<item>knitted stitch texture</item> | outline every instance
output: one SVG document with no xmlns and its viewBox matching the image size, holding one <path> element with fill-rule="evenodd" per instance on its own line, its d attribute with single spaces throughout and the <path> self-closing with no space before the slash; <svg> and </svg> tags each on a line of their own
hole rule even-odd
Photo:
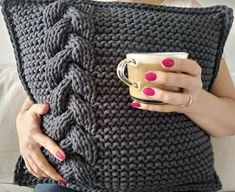
<svg viewBox="0 0 235 192">
<path fill-rule="evenodd" d="M 117 78 L 116 71 L 117 64 L 130 52 L 158 52 L 181 51 L 189 53 L 189 58 L 196 60 L 202 68 L 203 89 L 210 91 L 217 74 L 225 43 L 231 27 L 233 19 L 232 9 L 223 5 L 204 8 L 185 8 L 161 6 L 139 3 L 115 2 L 100 2 L 88 0 L 2 0 L 2 9 L 14 48 L 17 62 L 18 75 L 30 99 L 35 103 L 49 102 L 50 110 L 48 114 L 42 116 L 42 130 L 62 147 L 66 154 L 66 160 L 61 162 L 42 147 L 42 151 L 52 165 L 59 171 L 63 178 L 68 182 L 67 187 L 84 192 L 134 192 L 215 191 L 221 188 L 221 182 L 214 169 L 214 157 L 210 137 L 206 133 L 184 114 L 174 112 L 165 113 L 134 109 L 130 107 L 131 100 L 128 87 Z M 54 183 L 53 179 L 38 179 L 29 173 L 21 156 L 16 163 L 14 182 L 20 185 L 34 185 L 38 183 Z"/>
</svg>

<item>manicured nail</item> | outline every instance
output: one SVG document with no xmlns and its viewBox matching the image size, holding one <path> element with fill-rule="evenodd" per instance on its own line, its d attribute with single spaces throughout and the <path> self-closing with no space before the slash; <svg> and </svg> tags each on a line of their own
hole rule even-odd
<svg viewBox="0 0 235 192">
<path fill-rule="evenodd" d="M 136 108 L 141 107 L 140 103 L 139 103 L 135 101 L 131 103 L 131 106 Z"/>
<path fill-rule="evenodd" d="M 145 92 L 143 93 L 149 96 L 153 96 L 155 93 L 155 91 L 151 88 L 144 88 L 143 92 Z"/>
<path fill-rule="evenodd" d="M 173 66 L 174 65 L 174 61 L 171 59 L 164 59 L 162 62 L 162 63 L 164 66 L 169 68 Z"/>
<path fill-rule="evenodd" d="M 56 153 L 56 157 L 61 161 L 62 161 L 66 158 L 65 157 L 62 152 L 58 151 Z"/>
<path fill-rule="evenodd" d="M 156 80 L 157 76 L 156 73 L 152 72 L 149 72 L 145 74 L 144 78 L 148 81 L 152 81 Z"/>
<path fill-rule="evenodd" d="M 62 185 L 66 185 L 68 183 L 63 179 L 62 179 L 58 181 L 58 184 Z"/>
</svg>

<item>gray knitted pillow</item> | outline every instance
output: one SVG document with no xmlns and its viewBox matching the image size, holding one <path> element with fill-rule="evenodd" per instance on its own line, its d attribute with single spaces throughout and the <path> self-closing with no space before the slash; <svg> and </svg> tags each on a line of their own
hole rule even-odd
<svg viewBox="0 0 235 192">
<path fill-rule="evenodd" d="M 221 189 L 221 183 L 214 169 L 214 157 L 210 137 L 199 127 L 184 114 L 176 113 L 162 113 L 130 108 L 131 100 L 129 96 L 128 87 L 119 80 L 116 74 L 117 64 L 130 52 L 152 52 L 181 51 L 189 53 L 189 58 L 196 60 L 202 68 L 203 89 L 210 91 L 217 74 L 222 53 L 233 19 L 232 9 L 225 6 L 216 6 L 205 8 L 181 8 L 122 2 L 100 2 L 88 0 L 2 0 L 2 8 L 14 48 L 16 57 L 19 76 L 29 97 L 36 103 L 49 102 L 51 109 L 49 113 L 42 116 L 42 130 L 52 138 L 65 150 L 67 159 L 61 163 L 42 147 L 43 152 L 51 163 L 68 182 L 67 187 L 80 191 L 105 192 L 117 191 L 128 192 L 214 191 Z M 29 173 L 25 167 L 23 159 L 19 157 L 15 170 L 14 182 L 20 185 L 34 185 L 38 183 L 54 183 L 51 179 L 38 179 Z"/>
</svg>

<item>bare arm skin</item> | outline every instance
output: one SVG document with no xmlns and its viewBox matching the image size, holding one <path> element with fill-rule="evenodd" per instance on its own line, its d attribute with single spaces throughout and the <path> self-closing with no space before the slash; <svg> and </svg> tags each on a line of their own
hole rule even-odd
<svg viewBox="0 0 235 192">
<path fill-rule="evenodd" d="M 194 107 L 191 111 L 186 112 L 186 115 L 189 117 L 202 128 L 212 136 L 217 137 L 221 137 L 235 134 L 235 88 L 231 77 L 228 68 L 224 59 L 222 59 L 218 75 L 216 79 L 212 88 L 211 93 L 205 91 L 201 91 L 201 93 L 198 101 L 198 105 Z"/>
</svg>

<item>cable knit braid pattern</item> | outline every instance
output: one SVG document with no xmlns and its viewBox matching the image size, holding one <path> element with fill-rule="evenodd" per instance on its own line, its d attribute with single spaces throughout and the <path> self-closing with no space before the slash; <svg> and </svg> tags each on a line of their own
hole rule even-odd
<svg viewBox="0 0 235 192">
<path fill-rule="evenodd" d="M 135 109 L 130 107 L 131 100 L 128 87 L 120 81 L 116 74 L 117 65 L 123 59 L 127 53 L 138 52 L 169 52 L 173 51 L 188 52 L 190 58 L 196 60 L 202 68 L 203 89 L 210 91 L 217 74 L 225 43 L 233 21 L 233 13 L 231 8 L 222 5 L 200 8 L 184 8 L 125 2 L 101 2 L 89 0 L 3 0 L 1 3 L 4 16 L 15 52 L 18 74 L 26 93 L 34 103 L 48 102 L 50 106 L 50 112 L 42 116 L 42 131 L 62 147 L 66 154 L 66 158 L 62 163 L 42 147 L 42 151 L 48 160 L 58 171 L 67 182 L 66 187 L 82 192 L 135 192 L 216 191 L 222 188 L 221 182 L 214 168 L 214 156 L 210 136 L 183 114 L 174 112 L 168 113 L 155 112 Z M 26 186 L 34 186 L 38 183 L 56 183 L 51 179 L 39 179 L 33 176 L 26 168 L 21 155 L 16 163 L 14 174 L 14 183 Z"/>
</svg>

